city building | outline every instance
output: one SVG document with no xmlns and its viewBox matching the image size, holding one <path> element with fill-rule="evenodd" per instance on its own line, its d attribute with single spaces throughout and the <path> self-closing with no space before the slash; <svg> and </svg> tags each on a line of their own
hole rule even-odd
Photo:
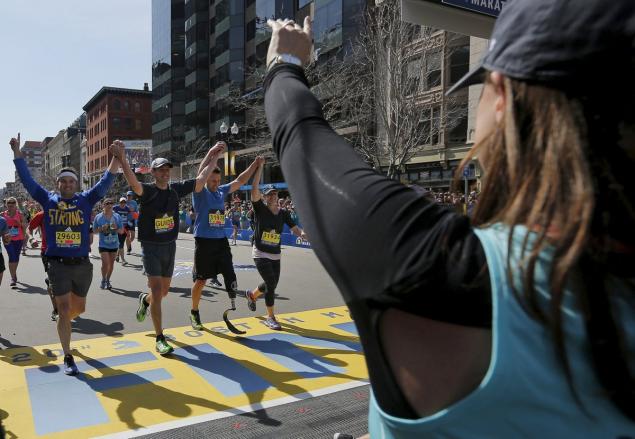
<svg viewBox="0 0 635 439">
<path fill-rule="evenodd" d="M 185 27 L 184 14 L 185 4 L 184 0 L 152 0 L 152 130 L 153 154 L 157 156 L 165 156 L 185 142 L 185 84 L 184 80 L 185 76 L 184 58 L 185 52 Z"/>
<path fill-rule="evenodd" d="M 29 170 L 34 179 L 39 180 L 43 173 L 42 141 L 25 141 L 21 149 L 24 159 Z M 15 182 L 20 184 L 20 178 L 15 171 Z"/>
<path fill-rule="evenodd" d="M 152 117 L 152 95 L 146 82 L 143 90 L 111 87 L 102 87 L 83 107 L 87 117 L 86 130 L 87 143 L 86 152 L 86 176 L 88 180 L 87 185 L 92 186 L 99 180 L 110 162 L 108 147 L 115 140 L 151 139 L 152 129 L 151 123 Z"/>
</svg>

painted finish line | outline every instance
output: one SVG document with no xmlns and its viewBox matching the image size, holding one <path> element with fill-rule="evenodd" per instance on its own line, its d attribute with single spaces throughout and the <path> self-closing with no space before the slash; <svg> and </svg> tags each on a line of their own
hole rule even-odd
<svg viewBox="0 0 635 439">
<path fill-rule="evenodd" d="M 79 341 L 73 346 L 80 373 L 77 377 L 65 377 L 60 367 L 62 353 L 58 345 L 0 350 L 0 413 L 9 437 L 91 437 L 145 429 L 190 419 L 228 412 L 238 414 L 237 407 L 250 412 L 297 395 L 326 393 L 327 389 L 353 385 L 367 380 L 367 373 L 356 329 L 345 306 L 287 314 L 278 316 L 284 331 L 270 331 L 259 318 L 236 319 L 235 324 L 248 332 L 246 336 L 234 336 L 220 323 L 205 324 L 206 329 L 198 331 L 183 327 L 166 330 L 166 335 L 175 347 L 175 352 L 167 357 L 160 357 L 154 350 L 154 335 L 147 332 L 126 335 L 120 338 L 106 337 Z"/>
</svg>

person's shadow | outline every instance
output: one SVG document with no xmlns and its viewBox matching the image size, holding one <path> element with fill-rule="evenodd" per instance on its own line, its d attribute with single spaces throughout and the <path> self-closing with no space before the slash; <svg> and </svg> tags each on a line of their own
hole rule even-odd
<svg viewBox="0 0 635 439">
<path fill-rule="evenodd" d="M 16 290 L 22 293 L 48 295 L 48 291 L 45 289 L 41 287 L 25 283 L 25 282 L 18 281 Z"/>
<path fill-rule="evenodd" d="M 72 325 L 73 329 L 78 333 L 83 334 L 102 334 L 108 336 L 120 337 L 124 335 L 121 331 L 125 328 L 122 322 L 114 322 L 107 324 L 100 321 L 84 318 L 78 315 L 75 319 Z"/>
<path fill-rule="evenodd" d="M 121 296 L 133 298 L 138 299 L 140 293 L 146 290 L 129 290 L 118 287 L 114 287 L 109 291 L 111 292 Z"/>
<path fill-rule="evenodd" d="M 19 437 L 9 430 L 5 430 L 7 429 L 3 426 L 7 425 L 5 421 L 9 416 L 8 412 L 4 411 L 5 410 L 0 409 L 0 439 L 13 439 Z"/>
<path fill-rule="evenodd" d="M 190 395 L 169 389 L 137 375 L 135 387 L 139 390 L 134 392 L 117 389 L 102 390 L 99 384 L 99 380 L 80 373 L 76 378 L 91 387 L 96 393 L 100 393 L 103 397 L 119 401 L 116 411 L 119 420 L 126 423 L 129 429 L 136 429 L 144 427 L 135 419 L 134 412 L 141 408 L 148 410 L 156 410 L 176 418 L 186 418 L 192 414 L 190 406 L 194 405 L 218 412 L 222 411 L 254 417 L 250 414 L 229 406 L 215 402 L 211 400 Z M 124 371 L 110 367 L 101 362 L 82 353 L 75 353 L 76 356 L 81 358 L 94 367 L 105 377 L 121 374 L 131 374 Z"/>
</svg>

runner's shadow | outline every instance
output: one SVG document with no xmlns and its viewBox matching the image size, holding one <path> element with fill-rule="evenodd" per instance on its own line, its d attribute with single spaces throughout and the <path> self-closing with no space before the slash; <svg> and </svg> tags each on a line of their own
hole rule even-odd
<svg viewBox="0 0 635 439">
<path fill-rule="evenodd" d="M 171 286 L 170 288 L 170 292 L 176 293 L 181 295 L 178 297 L 187 298 L 191 298 L 191 289 L 187 288 Z M 219 293 L 214 291 L 206 290 L 205 287 L 202 291 L 202 297 L 216 297 Z M 215 300 L 209 302 L 216 302 Z"/>
<path fill-rule="evenodd" d="M 118 331 L 122 331 L 125 328 L 122 322 L 115 322 L 108 324 L 96 320 L 84 318 L 77 316 L 72 325 L 74 330 L 78 333 L 83 334 L 102 334 L 108 336 L 113 336 L 118 337 L 124 334 Z"/>
<path fill-rule="evenodd" d="M 24 282 L 18 281 L 17 283 L 18 285 L 16 289 L 16 291 L 18 291 L 22 293 L 35 294 L 48 295 L 48 294 L 47 290 L 41 287 L 33 285 L 28 284 Z"/>
<path fill-rule="evenodd" d="M 141 291 L 139 290 L 134 290 L 134 291 L 116 287 L 114 287 L 109 291 L 118 295 L 138 299 L 139 295 Z"/>
<path fill-rule="evenodd" d="M 103 377 L 111 377 L 115 375 L 127 375 L 135 382 L 134 387 L 135 391 L 131 391 L 131 387 L 105 390 L 101 387 L 99 378 L 92 378 L 83 374 L 77 375 L 77 379 L 84 382 L 96 392 L 101 394 L 104 398 L 108 398 L 119 402 L 116 411 L 119 420 L 126 423 L 129 429 L 144 428 L 135 418 L 134 414 L 137 409 L 152 410 L 158 410 L 172 417 L 184 419 L 192 415 L 192 410 L 189 406 L 197 406 L 216 411 L 225 411 L 235 414 L 241 414 L 253 417 L 253 415 L 216 402 L 165 388 L 138 375 L 121 370 L 109 367 L 97 360 L 78 352 L 77 356 L 88 362 L 102 373 Z"/>
<path fill-rule="evenodd" d="M 27 346 L 16 345 L 5 339 L 0 336 L 0 343 L 7 347 L 4 349 L 0 349 L 0 361 L 10 364 L 10 365 L 23 367 L 28 366 L 44 366 L 50 363 L 57 361 L 57 355 L 45 355 L 35 350 L 33 347 Z"/>
<path fill-rule="evenodd" d="M 141 264 L 135 264 L 128 262 L 127 261 L 125 265 L 122 265 L 122 267 L 127 268 L 132 268 L 138 271 L 140 271 L 143 269 L 143 265 Z"/>
<path fill-rule="evenodd" d="M 359 337 L 354 335 L 344 335 L 330 331 L 311 329 L 304 328 L 284 321 L 282 318 L 279 322 L 285 332 L 296 334 L 309 338 L 324 339 L 333 341 L 348 342 L 343 344 L 351 343 L 350 347 L 361 348 Z M 265 320 L 265 318 L 261 316 L 257 316 L 258 319 Z"/>
<path fill-rule="evenodd" d="M 6 424 L 5 420 L 9 417 L 9 413 L 1 409 L 0 410 L 0 438 L 3 439 L 13 439 L 19 437 L 4 427 Z"/>
<path fill-rule="evenodd" d="M 353 380 L 359 379 L 340 372 L 336 372 L 313 360 L 303 359 L 296 355 L 288 357 L 315 372 L 305 372 L 301 374 L 291 371 L 279 371 L 270 369 L 258 363 L 243 359 L 239 363 L 270 383 L 278 390 L 288 395 L 297 395 L 307 393 L 307 390 L 292 382 L 296 380 L 327 377 L 341 378 Z M 255 340 L 242 336 L 232 336 L 204 328 L 203 331 L 226 340 L 240 343 L 249 348 L 262 352 L 280 355 L 287 353 L 291 355 L 296 352 L 299 347 L 290 342 L 281 340 Z M 256 410 L 256 414 L 261 411 L 267 416 L 266 409 L 262 407 L 262 403 L 266 389 L 255 392 L 247 393 L 252 409 Z M 329 358 L 322 361 L 337 367 L 346 363 Z M 216 372 L 213 368 L 213 363 L 200 362 Z M 337 351 L 341 353 L 346 351 Z"/>
</svg>

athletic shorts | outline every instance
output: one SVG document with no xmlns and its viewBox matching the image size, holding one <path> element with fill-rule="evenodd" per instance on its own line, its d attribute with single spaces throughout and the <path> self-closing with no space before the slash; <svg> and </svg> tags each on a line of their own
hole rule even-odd
<svg viewBox="0 0 635 439">
<path fill-rule="evenodd" d="M 71 292 L 80 297 L 86 297 L 92 281 L 93 273 L 93 266 L 88 258 L 84 258 L 79 263 L 67 264 L 60 260 L 49 257 L 48 260 L 49 267 L 48 274 L 51 289 L 54 296 L 61 296 Z"/>
<path fill-rule="evenodd" d="M 9 244 L 5 246 L 8 256 L 8 262 L 10 263 L 19 262 L 21 252 L 23 244 L 23 240 L 12 240 Z"/>
<path fill-rule="evenodd" d="M 223 274 L 224 277 L 233 273 L 233 267 L 232 256 L 228 240 L 227 238 L 207 238 L 195 237 L 195 246 L 194 265 L 192 273 L 193 275 L 193 280 L 204 280 L 212 278 L 219 274 Z"/>
<path fill-rule="evenodd" d="M 236 227 L 240 228 L 240 222 L 238 221 L 232 221 L 232 225 Z"/>
<path fill-rule="evenodd" d="M 126 235 L 125 233 L 123 234 L 119 234 L 118 236 L 119 244 L 118 248 L 121 249 L 123 249 L 125 241 L 126 241 Z"/>
<path fill-rule="evenodd" d="M 145 241 L 147 242 L 141 242 L 143 266 L 147 276 L 154 276 L 171 278 L 173 274 L 176 248 L 176 242 L 173 242 L 165 244 L 159 244 Z"/>
<path fill-rule="evenodd" d="M 42 253 L 41 254 L 41 260 L 43 264 L 45 273 L 48 273 L 48 259 L 46 255 Z"/>
<path fill-rule="evenodd" d="M 0 273 L 4 272 L 6 268 L 4 258 L 1 252 L 0 253 Z"/>
<path fill-rule="evenodd" d="M 135 231 L 135 226 L 136 225 L 127 223 L 124 227 L 125 229 L 125 230 L 133 232 Z"/>
<path fill-rule="evenodd" d="M 119 250 L 116 248 L 108 248 L 98 247 L 99 253 L 115 253 Z"/>
</svg>

